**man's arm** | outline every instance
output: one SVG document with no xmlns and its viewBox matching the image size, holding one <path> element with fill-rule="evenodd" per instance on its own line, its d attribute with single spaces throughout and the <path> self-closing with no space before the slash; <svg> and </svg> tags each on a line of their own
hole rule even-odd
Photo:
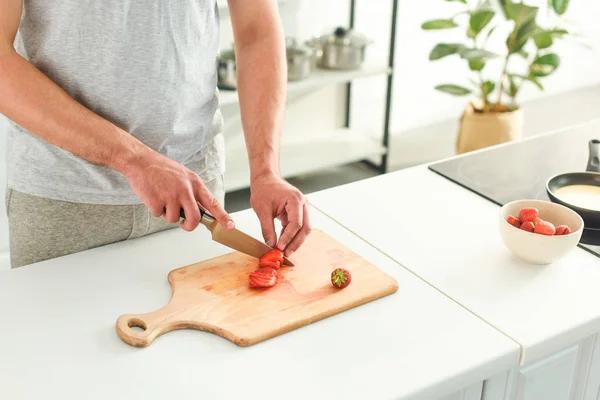
<svg viewBox="0 0 600 400">
<path fill-rule="evenodd" d="M 178 222 L 180 207 L 184 207 L 187 218 L 182 227 L 187 230 L 192 230 L 198 225 L 200 218 L 197 201 L 207 208 L 225 225 L 231 220 L 195 174 L 173 161 L 152 150 L 127 132 L 83 106 L 16 52 L 13 46 L 22 13 L 22 0 L 0 0 L 0 113 L 47 142 L 70 152 L 92 163 L 117 170 L 125 176 L 133 189 L 155 216 L 160 216 L 166 208 L 165 218 L 170 222 Z"/>
<path fill-rule="evenodd" d="M 280 21 L 275 0 L 228 0 L 233 28 L 236 58 L 237 81 L 242 121 L 250 163 L 251 183 L 251 204 L 260 220 L 264 238 L 269 245 L 278 247 L 288 255 L 299 248 L 311 230 L 306 200 L 302 193 L 281 178 L 279 167 L 279 149 L 286 95 L 287 77 L 287 67 L 284 34 Z M 278 242 L 274 227 L 273 218 L 279 218 L 284 226 Z"/>
</svg>

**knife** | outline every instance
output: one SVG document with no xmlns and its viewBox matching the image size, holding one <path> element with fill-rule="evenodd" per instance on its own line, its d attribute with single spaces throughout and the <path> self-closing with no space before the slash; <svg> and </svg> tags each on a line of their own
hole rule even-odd
<svg viewBox="0 0 600 400">
<path fill-rule="evenodd" d="M 236 229 L 230 231 L 224 228 L 211 214 L 199 207 L 201 218 L 201 223 L 211 232 L 212 238 L 215 241 L 240 252 L 259 259 L 263 255 L 268 251 L 274 249 L 264 243 Z M 294 266 L 294 263 L 284 256 L 284 261 L 283 265 Z M 180 214 L 181 218 L 185 219 L 184 211 L 181 207 Z"/>
</svg>

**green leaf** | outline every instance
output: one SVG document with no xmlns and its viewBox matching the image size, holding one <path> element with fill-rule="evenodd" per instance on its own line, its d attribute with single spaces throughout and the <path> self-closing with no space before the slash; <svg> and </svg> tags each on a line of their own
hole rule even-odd
<svg viewBox="0 0 600 400">
<path fill-rule="evenodd" d="M 470 70 L 475 71 L 480 71 L 484 68 L 485 64 L 485 61 L 477 60 L 469 60 L 468 63 Z"/>
<path fill-rule="evenodd" d="M 514 29 L 511 33 L 507 39 L 506 43 L 510 54 L 513 54 L 519 51 L 524 47 L 527 42 L 534 34 L 536 30 L 536 24 L 535 19 L 530 19 L 522 24 L 516 23 Z"/>
<path fill-rule="evenodd" d="M 529 75 L 526 79 L 526 80 L 531 82 L 535 84 L 540 90 L 544 90 L 544 88 L 537 78 L 535 76 Z"/>
<path fill-rule="evenodd" d="M 533 37 L 535 44 L 538 49 L 544 49 L 550 47 L 553 43 L 553 38 L 551 33 L 547 31 L 542 31 L 537 33 L 536 32 Z"/>
<path fill-rule="evenodd" d="M 512 3 L 512 1 L 510 0 L 499 0 L 500 7 L 502 11 L 505 18 L 509 19 L 509 8 L 511 7 Z M 552 0 L 548 0 L 550 1 Z"/>
<path fill-rule="evenodd" d="M 454 28 L 458 26 L 453 20 L 449 19 L 439 19 L 435 20 L 431 20 L 426 22 L 422 24 L 421 28 L 424 30 L 432 30 L 447 29 Z"/>
<path fill-rule="evenodd" d="M 461 86 L 450 84 L 443 84 L 435 87 L 436 90 L 457 96 L 463 96 L 471 93 L 471 90 L 467 88 Z"/>
<path fill-rule="evenodd" d="M 538 7 L 527 6 L 527 5 L 520 3 L 513 3 L 509 1 L 506 5 L 507 18 L 514 21 L 518 24 L 522 24 L 535 18 L 539 9 Z"/>
<path fill-rule="evenodd" d="M 488 51 L 483 49 L 477 49 L 475 48 L 471 49 L 463 48 L 460 52 L 461 58 L 466 59 L 470 61 L 474 60 L 477 61 L 483 61 L 494 58 L 498 57 L 499 55 Z"/>
<path fill-rule="evenodd" d="M 496 28 L 496 26 L 495 26 L 491 28 L 488 32 L 484 40 L 484 45 L 485 45 L 495 30 Z"/>
<path fill-rule="evenodd" d="M 536 31 L 537 27 L 535 19 L 538 11 L 538 7 L 532 7 L 521 4 L 517 4 L 511 3 L 508 10 L 509 18 L 514 20 L 515 24 L 513 30 L 507 39 L 506 43 L 510 54 L 516 53 L 522 49 L 526 43 Z"/>
<path fill-rule="evenodd" d="M 471 14 L 470 19 L 469 26 L 470 30 L 474 31 L 475 36 L 481 32 L 489 23 L 493 18 L 495 14 L 494 11 L 481 10 L 483 11 L 477 11 Z"/>
<path fill-rule="evenodd" d="M 483 96 L 486 97 L 491 93 L 492 93 L 495 87 L 495 83 L 491 81 L 487 80 L 489 81 L 486 81 L 481 84 L 481 88 Z"/>
<path fill-rule="evenodd" d="M 454 43 L 442 43 L 435 46 L 432 50 L 429 56 L 429 60 L 434 61 L 432 60 L 437 60 L 450 55 L 455 54 L 462 50 L 464 46 L 460 44 Z"/>
<path fill-rule="evenodd" d="M 553 29 L 548 31 L 551 35 L 556 36 L 562 36 L 568 34 L 568 31 L 564 29 Z"/>
<path fill-rule="evenodd" d="M 526 51 L 522 49 L 515 53 L 517 54 L 524 58 L 525 59 L 527 59 L 529 57 L 529 53 Z"/>
<path fill-rule="evenodd" d="M 530 74 L 527 76 L 525 76 L 517 74 L 512 74 L 512 76 L 517 77 L 524 80 L 534 83 L 540 90 L 544 90 L 543 86 L 541 84 L 538 79 L 534 76 Z"/>
<path fill-rule="evenodd" d="M 558 67 L 560 63 L 560 59 L 558 55 L 553 53 L 550 53 L 536 58 L 530 67 L 531 74 L 536 77 L 546 76 L 554 72 Z"/>
<path fill-rule="evenodd" d="M 559 15 L 563 15 L 566 11 L 568 7 L 569 3 L 569 0 L 552 0 L 552 6 L 555 12 Z"/>
</svg>

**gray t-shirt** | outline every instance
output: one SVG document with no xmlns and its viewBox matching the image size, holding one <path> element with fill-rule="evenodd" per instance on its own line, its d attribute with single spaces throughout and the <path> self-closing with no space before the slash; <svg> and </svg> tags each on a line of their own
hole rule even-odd
<svg viewBox="0 0 600 400">
<path fill-rule="evenodd" d="M 203 180 L 209 181 L 224 173 L 224 156 L 223 123 L 217 91 L 216 60 L 219 43 L 219 22 L 218 7 L 215 0 L 63 0 L 59 1 L 37 0 L 24 0 L 23 16 L 15 44 L 17 51 L 83 105 L 122 128 L 153 149 L 198 173 Z M 34 195 L 66 201 L 102 204 L 132 204 L 141 203 L 121 174 L 111 169 L 94 165 L 38 138 L 12 122 L 8 131 L 7 168 L 8 187 Z"/>
</svg>

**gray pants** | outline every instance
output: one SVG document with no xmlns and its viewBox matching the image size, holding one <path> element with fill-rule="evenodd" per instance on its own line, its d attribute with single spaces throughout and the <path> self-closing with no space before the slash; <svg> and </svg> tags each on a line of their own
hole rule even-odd
<svg viewBox="0 0 600 400">
<path fill-rule="evenodd" d="M 136 205 L 102 205 L 74 203 L 48 199 L 30 195 L 8 188 L 6 196 L 6 211 L 8 216 L 11 266 L 15 268 L 41 261 L 125 240 L 136 238 L 179 226 L 179 223 L 170 224 L 161 217 L 157 218 L 152 216 L 144 204 Z M 224 203 L 224 190 L 223 177 L 204 183 L 222 205 Z"/>
</svg>

